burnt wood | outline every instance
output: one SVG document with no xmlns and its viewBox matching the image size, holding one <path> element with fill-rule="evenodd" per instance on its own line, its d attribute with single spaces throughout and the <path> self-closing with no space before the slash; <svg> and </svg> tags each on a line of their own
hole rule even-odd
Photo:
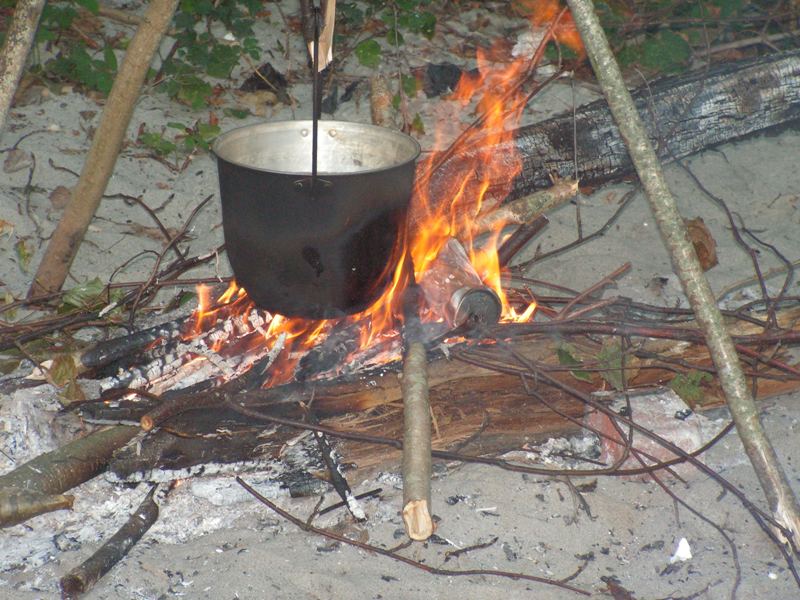
<svg viewBox="0 0 800 600">
<path fill-rule="evenodd" d="M 633 91 L 632 96 L 659 156 L 664 162 L 684 157 L 704 149 L 772 128 L 793 123 L 800 119 L 800 49 L 749 60 L 726 63 L 674 77 L 663 78 Z M 485 173 L 497 173 L 497 167 L 506 164 L 510 173 L 517 156 L 522 160 L 522 171 L 511 183 L 501 178 L 491 181 L 488 194 L 495 199 L 513 200 L 551 185 L 551 176 L 574 177 L 574 146 L 577 150 L 578 176 L 582 186 L 594 186 L 622 179 L 634 173 L 632 163 L 605 100 L 603 99 L 578 108 L 573 120 L 572 112 L 518 129 L 508 143 L 488 144 L 481 138 L 472 142 L 444 163 L 431 177 L 428 188 L 433 201 L 448 200 L 446 189 L 452 189 L 452 181 L 469 180 L 477 184 Z M 573 142 L 573 126 L 578 137 Z"/>
<path fill-rule="evenodd" d="M 290 384 L 268 389 L 255 389 L 236 380 L 218 389 L 189 395 L 196 409 L 172 417 L 164 426 L 116 453 L 109 467 L 115 477 L 125 480 L 166 479 L 225 468 L 226 463 L 237 468 L 277 468 L 276 464 L 285 463 L 287 443 L 298 438 L 300 431 L 283 425 L 277 426 L 257 421 L 230 409 L 229 401 L 266 414 L 303 421 L 305 416 L 298 403 L 313 401 L 313 408 L 323 424 L 345 431 L 402 439 L 402 388 L 395 364 L 382 371 L 354 377 Z M 456 361 L 439 358 L 429 363 L 430 399 L 435 422 L 434 450 L 458 448 L 471 439 L 466 453 L 481 454 L 519 448 L 520 442 L 573 433 L 579 429 L 528 393 L 518 374 L 504 374 Z M 638 373 L 629 383 L 633 387 L 649 387 L 667 384 L 675 376 L 674 367 L 653 359 L 654 354 L 669 356 L 702 368 L 711 366 L 707 351 L 701 343 L 685 348 L 671 340 L 648 339 L 636 353 L 641 355 Z M 550 374 L 587 394 L 605 385 L 597 372 L 592 382 L 578 381 L 566 370 L 558 370 L 556 350 L 563 339 L 558 333 L 520 336 L 509 333 L 522 326 L 501 325 L 496 332 L 500 338 L 513 337 L 516 351 L 532 362 L 551 366 Z M 342 456 L 362 469 L 397 467 L 400 454 L 395 449 L 348 441 L 337 448 Z M 556 388 L 539 385 L 536 391 L 559 412 L 580 420 L 585 410 L 582 404 Z M 797 389 L 800 379 L 783 376 L 759 380 L 758 395 L 762 398 Z M 291 465 L 290 472 L 323 470 L 318 454 L 313 452 Z M 702 409 L 724 405 L 724 397 L 716 382 L 705 388 Z M 780 314 L 784 335 L 798 330 L 797 309 Z M 739 323 L 731 327 L 736 335 L 751 335 L 762 332 L 752 324 Z M 599 344 L 579 336 L 569 336 L 573 344 L 594 344 L 594 354 L 599 350 Z M 773 372 L 762 367 L 758 372 L 764 377 Z M 484 347 L 490 353 L 495 346 Z"/>
</svg>

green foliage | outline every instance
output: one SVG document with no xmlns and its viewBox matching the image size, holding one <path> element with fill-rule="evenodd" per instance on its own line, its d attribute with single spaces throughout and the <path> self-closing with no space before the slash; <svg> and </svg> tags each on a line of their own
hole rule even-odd
<svg viewBox="0 0 800 600">
<path fill-rule="evenodd" d="M 708 373 L 703 371 L 692 370 L 684 374 L 679 374 L 674 377 L 670 383 L 670 388 L 688 404 L 691 406 L 703 405 L 704 393 L 702 388 L 702 384 L 713 380 L 712 376 Z"/>
<path fill-rule="evenodd" d="M 418 80 L 414 76 L 402 74 L 401 79 L 401 84 L 403 91 L 407 96 L 411 97 L 415 97 L 420 87 Z"/>
<path fill-rule="evenodd" d="M 355 54 L 361 64 L 368 67 L 377 67 L 380 63 L 382 50 L 381 47 L 375 39 L 368 39 L 359 43 L 355 48 Z"/>
<path fill-rule="evenodd" d="M 165 79 L 159 89 L 164 90 L 171 98 L 197 109 L 205 105 L 215 89 L 206 78 L 223 79 L 228 77 L 244 56 L 257 61 L 261 56 L 253 31 L 254 17 L 262 7 L 261 0 L 226 0 L 220 3 L 209 0 L 182 0 L 174 18 L 175 49 L 164 61 L 161 72 Z M 96 15 L 99 5 L 98 0 L 63 0 L 46 3 L 36 41 L 57 49 L 57 56 L 38 68 L 44 75 L 75 82 L 87 88 L 108 94 L 117 71 L 117 62 L 112 48 L 107 47 L 98 52 L 90 51 L 82 39 L 66 35 L 74 21 L 79 17 L 81 7 Z M 235 41 L 229 41 L 216 37 L 223 32 L 229 32 Z"/>
<path fill-rule="evenodd" d="M 616 390 L 621 391 L 625 389 L 627 380 L 631 375 L 627 370 L 630 367 L 628 357 L 624 355 L 622 345 L 619 340 L 611 338 L 604 339 L 602 347 L 597 356 L 598 365 L 601 370 L 600 374 L 602 378 Z M 626 368 L 623 373 L 623 363 Z"/>
<path fill-rule="evenodd" d="M 45 67 L 50 74 L 62 79 L 76 82 L 89 89 L 99 91 L 104 94 L 109 94 L 117 71 L 117 61 L 113 49 L 107 46 L 102 52 L 93 56 L 88 53 L 86 47 L 79 45 L 73 45 L 66 54 L 61 54 L 47 63 Z"/>
<path fill-rule="evenodd" d="M 261 56 L 253 30 L 254 18 L 261 7 L 259 0 L 231 0 L 216 3 L 211 0 L 182 0 L 174 19 L 176 32 L 175 53 L 171 60 L 166 61 L 161 69 L 167 81 L 162 87 L 169 96 L 196 109 L 206 104 L 213 91 L 213 87 L 202 75 L 218 79 L 228 78 L 243 56 L 257 61 Z M 217 39 L 212 24 L 222 25 L 236 39 L 235 43 Z"/>
<path fill-rule="evenodd" d="M 342 25 L 341 30 L 345 33 L 359 33 L 369 28 L 370 24 L 375 22 L 382 23 L 385 28 L 385 39 L 389 45 L 399 47 L 405 43 L 404 33 L 418 34 L 430 39 L 435 35 L 437 19 L 431 8 L 434 0 L 395 0 L 391 1 L 375 0 L 365 0 L 361 2 L 337 2 L 337 19 Z M 367 39 L 359 43 L 355 49 L 356 56 L 361 64 L 373 68 L 380 64 L 381 48 L 376 39 Z M 346 35 L 339 34 L 336 41 L 340 43 L 347 40 Z"/>
<path fill-rule="evenodd" d="M 220 133 L 220 126 L 199 122 L 190 127 L 179 122 L 169 122 L 166 127 L 159 132 L 142 131 L 138 138 L 138 143 L 163 157 L 173 155 L 177 158 L 188 154 L 196 150 L 208 151 L 213 141 Z M 177 130 L 179 133 L 174 134 L 171 139 L 167 137 L 167 129 Z"/>
<path fill-rule="evenodd" d="M 664 73 L 670 73 L 679 72 L 687 66 L 692 54 L 692 49 L 684 37 L 673 31 L 666 29 L 645 38 L 643 42 L 632 46 L 628 46 L 619 53 L 618 58 L 622 66 L 637 64 L 648 69 Z"/>
</svg>

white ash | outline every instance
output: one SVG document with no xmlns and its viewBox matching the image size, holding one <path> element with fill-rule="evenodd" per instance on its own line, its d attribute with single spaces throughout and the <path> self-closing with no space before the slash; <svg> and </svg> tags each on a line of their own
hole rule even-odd
<svg viewBox="0 0 800 600">
<path fill-rule="evenodd" d="M 522 450 L 508 452 L 501 457 L 508 460 L 521 460 L 525 462 L 531 462 L 563 469 L 574 468 L 592 468 L 592 464 L 580 459 L 583 458 L 595 459 L 599 454 L 599 440 L 596 435 L 589 433 L 568 437 L 549 438 L 540 445 L 526 444 Z"/>
<path fill-rule="evenodd" d="M 73 439 L 78 425 L 77 419 L 70 419 L 58 413 L 62 408 L 57 398 L 57 390 L 48 383 L 34 388 L 19 389 L 1 399 L 0 404 L 0 469 L 0 473 L 10 471 L 17 466 L 42 454 L 48 452 Z"/>
</svg>

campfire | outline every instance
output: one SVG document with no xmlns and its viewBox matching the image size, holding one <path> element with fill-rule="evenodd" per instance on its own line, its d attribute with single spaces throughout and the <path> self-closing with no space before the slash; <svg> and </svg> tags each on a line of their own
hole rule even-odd
<svg viewBox="0 0 800 600">
<path fill-rule="evenodd" d="M 532 280 L 508 266 L 516 255 L 548 222 L 543 213 L 574 198 L 579 184 L 558 168 L 546 173 L 550 187 L 520 196 L 514 189 L 529 165 L 518 151 L 519 120 L 530 99 L 557 76 L 538 71 L 546 43 L 555 39 L 581 54 L 580 41 L 569 17 L 554 4 L 536 13 L 534 24 L 541 35 L 535 55 L 498 68 L 487 53 L 478 52 L 478 73 L 464 75 L 451 98 L 475 109 L 475 121 L 451 143 L 443 124 L 438 145 L 419 163 L 406 222 L 391 248 L 386 287 L 369 307 L 354 314 L 323 319 L 288 316 L 262 308 L 235 279 L 226 288 L 205 284 L 197 288 L 198 306 L 190 316 L 100 343 L 73 356 L 76 371 L 91 372 L 103 392 L 74 406 L 86 423 L 113 423 L 51 455 L 44 455 L 3 477 L 8 496 L 0 495 L 0 515 L 5 525 L 71 505 L 74 499 L 62 493 L 107 467 L 110 481 L 154 483 L 142 505 L 110 545 L 131 546 L 158 517 L 157 496 L 165 497 L 184 479 L 202 474 L 269 470 L 271 480 L 294 496 L 311 496 L 333 488 L 343 501 L 324 510 L 347 509 L 356 523 L 367 519 L 362 500 L 380 495 L 380 489 L 358 496 L 350 489 L 351 470 L 401 469 L 404 488 L 402 514 L 409 538 L 427 541 L 434 533 L 430 494 L 431 460 L 474 462 L 543 477 L 604 474 L 654 478 L 682 475 L 671 467 L 681 462 L 714 481 L 741 504 L 775 541 L 788 530 L 696 457 L 711 426 L 692 411 L 722 404 L 723 392 L 710 375 L 717 372 L 690 311 L 601 296 L 631 266 L 627 262 L 579 292 Z M 734 341 L 761 396 L 796 389 L 799 372 L 784 348 L 800 340 L 798 310 L 766 299 L 766 317 L 728 313 Z M 315 527 L 293 516 L 238 476 L 240 485 L 291 523 L 343 543 L 353 541 Z M 65 594 L 85 590 L 99 574 L 77 570 L 61 581 Z M 480 572 L 558 585 L 581 595 L 588 592 L 569 583 L 516 573 Z M 669 385 L 668 412 L 648 409 L 655 391 Z M 398 553 L 359 542 L 351 545 L 396 558 Z M 551 461 L 559 442 L 563 451 L 556 468 L 535 463 Z M 536 444 L 553 435 L 567 436 L 545 448 Z M 707 230 L 701 244 L 714 250 Z M 631 400 L 631 390 L 648 396 Z"/>
</svg>

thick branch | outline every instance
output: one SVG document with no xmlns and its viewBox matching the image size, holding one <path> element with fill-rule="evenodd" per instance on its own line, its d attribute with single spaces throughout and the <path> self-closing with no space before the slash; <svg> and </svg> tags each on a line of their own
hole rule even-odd
<svg viewBox="0 0 800 600">
<path fill-rule="evenodd" d="M 139 506 L 120 529 L 90 557 L 80 565 L 61 578 L 60 585 L 64 598 L 75 598 L 89 590 L 95 583 L 126 555 L 129 551 L 156 521 L 159 514 L 159 509 L 154 499 L 156 487 L 154 486 Z"/>
<path fill-rule="evenodd" d="M 688 235 L 687 229 L 665 180 L 660 164 L 630 94 L 625 86 L 620 71 L 590 0 L 567 0 L 592 64 L 651 205 L 661 232 L 672 258 L 673 265 L 704 334 L 739 435 L 764 490 L 776 520 L 794 533 L 795 540 L 800 539 L 800 508 L 761 424 L 731 337 L 726 328 L 712 292 Z M 763 101 L 756 86 L 745 94 L 754 101 Z"/>
<path fill-rule="evenodd" d="M 153 0 L 129 46 L 109 96 L 80 177 L 62 217 L 48 245 L 29 292 L 29 296 L 34 296 L 61 288 L 111 176 L 149 66 L 176 9 L 179 0 Z"/>
<path fill-rule="evenodd" d="M 4 45 L 0 53 L 0 133 L 3 131 L 9 110 L 11 105 L 38 27 L 38 23 L 46 0 L 19 0 L 16 5 L 11 25 L 6 33 Z"/>
<path fill-rule="evenodd" d="M 403 335 L 406 348 L 404 353 L 402 387 L 404 424 L 402 469 L 403 483 L 403 515 L 406 531 L 410 538 L 419 541 L 426 541 L 433 533 L 433 522 L 431 516 L 431 500 L 430 481 L 432 469 L 431 460 L 431 423 L 427 366 L 427 355 L 418 314 L 419 288 L 413 283 L 406 291 L 406 310 Z"/>
<path fill-rule="evenodd" d="M 659 157 L 664 160 L 684 157 L 706 148 L 800 119 L 800 51 L 796 50 L 760 58 L 714 66 L 708 69 L 662 79 L 636 89 L 632 94 L 637 112 L 645 123 L 647 136 L 655 146 Z M 597 185 L 620 179 L 633 173 L 633 165 L 605 100 L 598 100 L 568 113 L 542 122 L 519 128 L 511 140 L 497 145 L 480 138 L 467 147 L 459 148 L 430 179 L 428 198 L 451 198 L 445 192 L 454 180 L 464 180 L 474 185 L 489 176 L 490 182 L 487 198 L 514 200 L 550 186 L 553 174 L 565 178 L 577 177 L 582 185 Z M 510 186 L 504 178 L 491 179 L 491 174 L 509 172 L 518 159 L 522 160 L 522 171 Z M 411 218 L 423 213 L 414 209 Z"/>
<path fill-rule="evenodd" d="M 16 524 L 34 516 L 57 509 L 72 507 L 72 497 L 59 494 L 92 478 L 106 466 L 114 451 L 129 441 L 138 431 L 137 427 L 116 426 L 95 432 L 72 442 L 61 448 L 39 456 L 0 478 L 0 527 Z"/>
</svg>

